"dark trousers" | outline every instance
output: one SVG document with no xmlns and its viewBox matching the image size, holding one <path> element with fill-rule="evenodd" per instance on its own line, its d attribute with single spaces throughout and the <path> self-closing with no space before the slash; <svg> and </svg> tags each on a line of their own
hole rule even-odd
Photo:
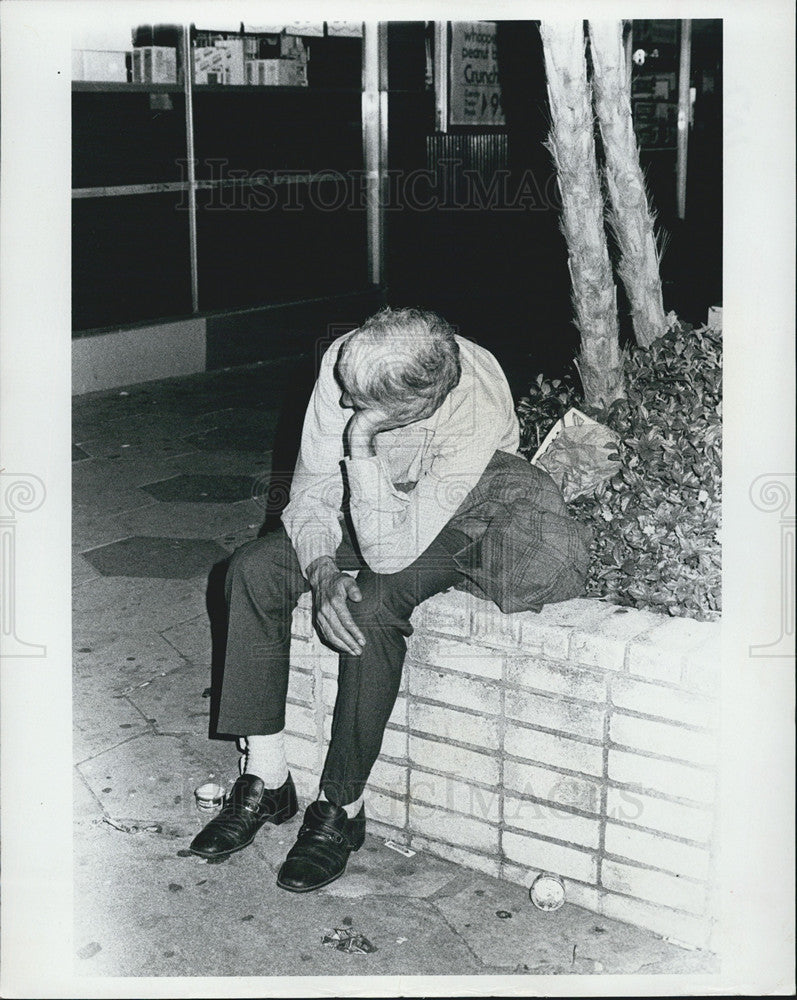
<svg viewBox="0 0 797 1000">
<path fill-rule="evenodd" d="M 359 798 L 380 750 L 384 732 L 398 693 L 412 611 L 423 601 L 463 579 L 452 558 L 471 541 L 466 534 L 448 525 L 413 564 L 395 574 L 375 574 L 360 561 L 346 535 L 335 556 L 339 569 L 358 570 L 357 582 L 362 594 L 362 602 L 348 601 L 349 610 L 367 640 L 361 656 L 340 653 L 337 697 L 333 716 L 331 738 L 321 780 L 321 789 L 328 800 L 342 806 Z M 278 733 L 284 728 L 286 697 L 288 687 L 291 620 L 299 596 L 309 589 L 286 531 L 281 528 L 242 546 L 234 553 L 225 582 L 228 607 L 228 632 L 218 731 L 242 736 Z"/>
</svg>

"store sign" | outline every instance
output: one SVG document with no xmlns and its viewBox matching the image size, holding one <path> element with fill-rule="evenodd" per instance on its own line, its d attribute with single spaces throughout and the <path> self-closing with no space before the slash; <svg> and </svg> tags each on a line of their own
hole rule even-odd
<svg viewBox="0 0 797 1000">
<path fill-rule="evenodd" d="M 453 22 L 451 28 L 450 71 L 450 110 L 449 121 L 451 125 L 505 125 L 505 120 L 501 100 L 501 90 L 498 78 L 497 46 L 496 41 L 497 28 L 494 22 L 477 21 L 473 22 Z"/>
</svg>

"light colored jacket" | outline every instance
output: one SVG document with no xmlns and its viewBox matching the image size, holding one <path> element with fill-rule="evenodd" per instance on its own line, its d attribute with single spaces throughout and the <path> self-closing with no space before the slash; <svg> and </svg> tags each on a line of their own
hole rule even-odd
<svg viewBox="0 0 797 1000">
<path fill-rule="evenodd" d="M 333 374 L 340 346 L 352 334 L 347 334 L 333 342 L 324 355 L 305 417 L 300 450 L 288 504 L 281 517 L 296 551 L 302 573 L 319 556 L 334 556 L 342 537 L 341 525 L 345 475 L 349 489 L 349 510 L 362 556 L 373 572 L 396 573 L 412 563 L 431 543 L 479 480 L 497 450 L 516 455 L 519 442 L 518 423 L 507 379 L 491 352 L 457 335 L 462 369 L 461 380 L 431 417 L 408 426 L 375 435 L 375 457 L 344 458 L 344 430 L 354 411 L 340 405 L 341 389 Z"/>
</svg>

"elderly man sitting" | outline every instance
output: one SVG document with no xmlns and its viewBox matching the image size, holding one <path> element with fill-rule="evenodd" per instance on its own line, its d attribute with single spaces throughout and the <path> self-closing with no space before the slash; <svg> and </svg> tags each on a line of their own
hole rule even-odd
<svg viewBox="0 0 797 1000">
<path fill-rule="evenodd" d="M 297 466 L 281 528 L 236 550 L 227 575 L 228 633 L 218 730 L 245 737 L 246 753 L 241 772 L 222 811 L 192 840 L 191 851 L 206 858 L 220 858 L 249 845 L 264 822 L 283 823 L 298 811 L 283 744 L 292 612 L 302 592 L 312 589 L 315 621 L 323 639 L 340 652 L 338 691 L 319 798 L 308 806 L 297 838 L 278 874 L 277 884 L 288 891 L 307 892 L 329 883 L 344 873 L 350 852 L 362 846 L 366 827 L 363 793 L 398 692 L 412 611 L 427 598 L 453 586 L 492 600 L 504 611 L 532 609 L 582 593 L 589 537 L 568 517 L 559 491 L 548 476 L 518 456 L 519 428 L 508 383 L 491 353 L 460 336 L 437 315 L 415 309 L 383 310 L 354 331 L 336 339 L 325 353 L 306 414 Z M 357 569 L 356 580 L 342 571 Z"/>
</svg>

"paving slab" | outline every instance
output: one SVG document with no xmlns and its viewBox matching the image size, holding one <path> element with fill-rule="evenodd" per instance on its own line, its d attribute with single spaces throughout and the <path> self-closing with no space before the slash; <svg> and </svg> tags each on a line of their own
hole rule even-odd
<svg viewBox="0 0 797 1000">
<path fill-rule="evenodd" d="M 110 458 L 121 455 L 123 451 L 134 448 L 144 449 L 154 456 L 162 458 L 179 454 L 195 449 L 188 436 L 164 434 L 156 435 L 125 433 L 120 429 L 116 434 L 112 431 L 99 433 L 96 437 L 75 442 L 84 451 L 94 458 Z"/>
<path fill-rule="evenodd" d="M 72 587 L 79 586 L 89 580 L 97 578 L 100 574 L 83 556 L 77 553 L 73 552 L 72 557 Z"/>
<path fill-rule="evenodd" d="M 91 678 L 73 676 L 73 758 L 76 763 L 84 761 L 147 731 L 149 727 L 139 710 L 126 698 L 109 699 L 107 694 L 97 689 Z"/>
<path fill-rule="evenodd" d="M 325 891 L 334 896 L 344 899 L 356 899 L 371 895 L 391 897 L 397 900 L 404 898 L 427 898 L 439 892 L 461 873 L 461 868 L 448 861 L 420 851 L 412 857 L 408 858 L 387 847 L 381 838 L 368 836 L 362 849 L 350 858 L 345 877 L 331 884 Z"/>
<path fill-rule="evenodd" d="M 106 458 L 95 458 L 77 463 L 72 468 L 73 489 L 80 489 L 86 498 L 101 508 L 103 493 L 111 490 L 136 488 L 156 480 L 179 474 L 182 468 L 176 462 L 197 453 L 187 449 L 178 456 L 158 458 L 145 448 L 128 448 L 120 451 L 118 455 Z"/>
<path fill-rule="evenodd" d="M 202 826 L 195 807 L 194 789 L 205 781 L 223 779 L 229 770 L 230 750 L 223 742 L 197 738 L 165 736 L 145 733 L 78 764 L 78 771 L 109 817 L 124 823 L 157 825 L 179 837 L 192 837 Z"/>
<path fill-rule="evenodd" d="M 120 389 L 106 390 L 72 398 L 72 431 L 74 440 L 79 440 L 96 435 L 97 429 L 119 419 L 134 419 L 141 414 L 151 411 L 157 407 L 158 401 L 150 390 L 139 386 Z"/>
<path fill-rule="evenodd" d="M 645 964 L 656 965 L 665 961 L 672 972 L 710 971 L 710 960 L 685 951 L 642 929 L 598 915 L 570 903 L 551 913 L 534 908 L 526 888 L 475 874 L 469 884 L 453 895 L 433 900 L 436 907 L 482 961 L 514 971 L 520 969 L 541 974 L 592 974 L 606 972 L 622 974 L 637 972 Z"/>
<path fill-rule="evenodd" d="M 212 652 L 210 624 L 207 613 L 203 612 L 188 620 L 164 630 L 159 635 L 174 649 L 187 659 L 195 663 L 202 664 L 209 673 Z"/>
<path fill-rule="evenodd" d="M 196 417 L 240 407 L 254 408 L 256 404 L 250 395 L 234 389 L 227 390 L 221 383 L 206 383 L 187 387 L 185 391 L 179 394 L 173 392 L 163 392 L 158 402 L 162 412 Z"/>
<path fill-rule="evenodd" d="M 73 636 L 76 642 L 73 660 L 73 675 L 88 680 L 98 696 L 114 698 L 126 695 L 143 684 L 185 666 L 185 658 L 171 645 L 155 632 L 145 633 L 128 632 L 119 634 L 96 628 L 83 630 Z"/>
<path fill-rule="evenodd" d="M 254 495 L 253 490 L 257 480 L 251 476 L 195 474 L 181 474 L 176 476 L 146 485 L 142 490 L 160 502 L 220 503 L 224 504 L 235 503 L 241 500 L 251 499 Z"/>
<path fill-rule="evenodd" d="M 212 414 L 243 407 L 248 408 L 255 408 L 256 400 L 243 396 L 239 390 L 226 388 L 216 385 L 204 383 L 186 387 L 185 391 L 178 393 L 173 390 L 162 392 L 157 402 L 160 411 L 167 415 L 178 415 L 196 420 Z M 277 404 L 271 403 L 272 408 Z"/>
<path fill-rule="evenodd" d="M 124 411 L 124 407 L 120 407 L 116 412 L 110 411 L 102 422 L 94 425 L 94 437 L 91 432 L 91 422 L 86 420 L 78 422 L 77 429 L 73 425 L 73 436 L 82 448 L 85 439 L 97 440 L 102 439 L 117 442 L 117 447 L 123 443 L 139 446 L 147 444 L 151 441 L 178 440 L 196 432 L 198 416 L 166 410 L 154 400 L 150 400 L 133 410 Z"/>
<path fill-rule="evenodd" d="M 170 734 L 192 733 L 199 736 L 207 735 L 210 715 L 210 697 L 203 697 L 203 692 L 208 688 L 209 679 L 207 670 L 187 667 L 154 679 L 149 684 L 138 688 L 128 695 L 130 702 L 137 707 L 145 718 L 154 719 L 153 726 L 156 732 Z"/>
<path fill-rule="evenodd" d="M 227 558 L 228 551 L 216 543 L 202 538 L 182 538 L 151 536 L 133 536 L 86 551 L 82 556 L 104 576 L 138 577 L 177 580 L 203 576 L 206 580 L 213 565 Z"/>
<path fill-rule="evenodd" d="M 268 398 L 271 392 L 284 390 L 287 380 L 293 377 L 295 369 L 301 359 L 298 355 L 296 359 L 270 362 L 258 362 L 253 365 L 222 369 L 205 373 L 198 377 L 194 386 L 186 386 L 209 396 L 223 396 L 233 394 L 243 394 L 250 402 L 262 398 Z"/>
<path fill-rule="evenodd" d="M 118 524 L 101 510 L 86 505 L 73 507 L 72 518 L 72 533 L 71 540 L 73 553 L 80 554 L 102 544 L 108 544 L 128 536 L 129 532 Z"/>
<path fill-rule="evenodd" d="M 263 521 L 263 509 L 255 500 L 244 500 L 234 504 L 222 504 L 208 503 L 198 504 L 177 502 L 166 504 L 155 503 L 150 507 L 128 512 L 112 519 L 119 532 L 119 537 L 127 537 L 135 535 L 145 535 L 178 538 L 183 537 L 194 538 L 198 537 L 210 539 L 254 525 L 252 530 L 256 533 Z"/>
<path fill-rule="evenodd" d="M 109 517 L 145 506 L 150 506 L 156 502 L 157 498 L 138 488 L 112 489 L 103 489 L 98 497 L 98 491 L 94 484 L 81 482 L 79 478 L 73 476 L 72 501 L 74 514 L 81 515 L 86 514 L 90 516 L 93 511 L 100 507 L 104 515 Z"/>
<path fill-rule="evenodd" d="M 205 450 L 185 454 L 174 459 L 175 464 L 183 472 L 190 474 L 237 475 L 251 476 L 260 479 L 270 472 L 271 464 L 271 452 L 260 453 L 231 451 L 209 451 Z"/>
<path fill-rule="evenodd" d="M 270 450 L 274 438 L 280 415 L 278 410 L 236 409 L 213 415 L 213 426 L 203 431 L 187 436 L 185 441 L 202 450 L 218 451 L 227 449 L 242 452 L 260 452 Z M 90 451 L 83 442 L 77 442 L 83 447 Z"/>
<path fill-rule="evenodd" d="M 118 634 L 138 629 L 145 633 L 149 631 L 157 632 L 194 617 L 204 609 L 204 591 L 192 581 L 184 581 L 115 577 L 102 577 L 87 582 L 75 590 L 73 597 L 73 630 L 94 630 L 100 620 L 105 628 Z"/>
<path fill-rule="evenodd" d="M 258 382 L 243 386 L 233 391 L 225 391 L 214 400 L 217 410 L 224 409 L 273 410 L 279 413 L 282 409 L 283 402 L 287 394 L 284 389 L 285 381 L 283 380 L 278 387 Z"/>
<path fill-rule="evenodd" d="M 103 810 L 100 802 L 82 778 L 76 769 L 73 773 L 73 818 L 76 826 L 87 826 L 103 818 Z"/>
</svg>

